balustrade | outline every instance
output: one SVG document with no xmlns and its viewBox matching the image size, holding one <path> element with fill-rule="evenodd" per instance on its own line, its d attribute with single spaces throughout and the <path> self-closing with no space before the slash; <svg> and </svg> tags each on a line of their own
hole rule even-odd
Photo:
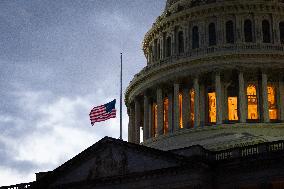
<svg viewBox="0 0 284 189">
<path fill-rule="evenodd" d="M 25 183 L 19 184 L 8 186 L 4 186 L 0 187 L 0 189 L 23 189 L 32 188 L 32 187 L 34 184 L 34 182 L 30 182 L 32 183 Z"/>
</svg>

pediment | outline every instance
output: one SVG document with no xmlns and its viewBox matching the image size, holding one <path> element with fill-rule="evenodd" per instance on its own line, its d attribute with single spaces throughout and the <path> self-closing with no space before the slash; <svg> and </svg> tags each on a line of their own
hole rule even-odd
<svg viewBox="0 0 284 189">
<path fill-rule="evenodd" d="M 96 145 L 91 149 L 87 149 L 85 153 L 81 154 L 65 163 L 60 167 L 54 170 L 53 174 L 57 176 L 53 185 L 61 184 L 65 184 L 71 182 L 75 182 L 115 176 L 128 175 L 135 173 L 161 169 L 166 168 L 178 166 L 180 164 L 180 160 L 177 155 L 171 153 L 158 150 L 150 148 L 135 144 L 125 142 L 115 139 L 108 138 L 104 138 Z M 57 172 L 61 174 L 56 175 Z"/>
</svg>

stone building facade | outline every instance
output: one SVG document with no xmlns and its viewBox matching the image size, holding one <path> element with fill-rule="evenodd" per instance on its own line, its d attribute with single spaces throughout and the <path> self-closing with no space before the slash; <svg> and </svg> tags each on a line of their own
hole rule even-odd
<svg viewBox="0 0 284 189">
<path fill-rule="evenodd" d="M 37 173 L 37 180 L 33 182 L 0 187 L 0 189 L 140 189 L 164 188 L 169 189 L 284 189 L 284 50 L 284 0 L 167 0 L 164 12 L 157 19 L 143 40 L 143 48 L 147 61 L 147 66 L 134 76 L 126 91 L 125 98 L 129 116 L 128 135 L 128 142 L 106 137 L 52 171 Z M 139 140 L 143 134 L 143 143 Z M 143 133 L 139 133 L 142 127 Z"/>
<path fill-rule="evenodd" d="M 284 103 L 284 85 L 283 80 L 284 58 L 284 3 L 280 0 L 191 0 L 168 0 L 164 11 L 147 33 L 143 42 L 143 48 L 148 64 L 133 79 L 127 89 L 125 101 L 128 108 L 129 122 L 129 142 L 140 143 L 140 128 L 143 128 L 143 145 L 165 150 L 179 148 L 199 144 L 208 149 L 223 149 L 238 146 L 279 140 L 283 139 Z"/>
</svg>

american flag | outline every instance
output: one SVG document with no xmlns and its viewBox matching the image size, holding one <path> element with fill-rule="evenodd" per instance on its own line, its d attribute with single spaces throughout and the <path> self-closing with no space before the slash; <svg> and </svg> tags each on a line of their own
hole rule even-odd
<svg viewBox="0 0 284 189">
<path fill-rule="evenodd" d="M 94 123 L 104 121 L 111 118 L 115 118 L 116 116 L 116 112 L 115 105 L 116 101 L 114 98 L 114 100 L 106 104 L 100 106 L 94 107 L 91 111 L 89 115 L 90 116 L 91 124 L 94 125 Z"/>
</svg>

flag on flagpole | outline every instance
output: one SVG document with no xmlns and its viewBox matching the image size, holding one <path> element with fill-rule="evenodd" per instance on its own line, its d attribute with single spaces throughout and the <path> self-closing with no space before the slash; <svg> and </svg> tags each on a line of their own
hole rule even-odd
<svg viewBox="0 0 284 189">
<path fill-rule="evenodd" d="M 91 111 L 89 115 L 90 117 L 91 124 L 94 125 L 94 123 L 104 121 L 111 118 L 115 118 L 116 116 L 116 112 L 115 105 L 116 101 L 114 98 L 114 100 L 110 102 L 100 106 L 94 107 Z"/>
</svg>

